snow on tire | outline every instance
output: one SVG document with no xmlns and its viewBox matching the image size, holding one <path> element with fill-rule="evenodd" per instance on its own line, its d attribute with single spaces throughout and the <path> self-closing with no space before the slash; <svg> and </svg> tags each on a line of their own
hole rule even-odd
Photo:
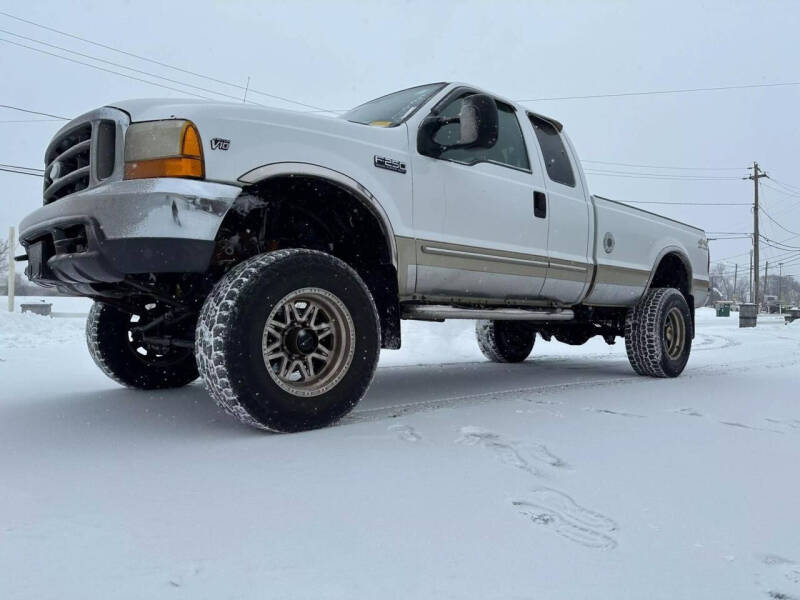
<svg viewBox="0 0 800 600">
<path fill-rule="evenodd" d="M 676 377 L 683 371 L 690 356 L 693 328 L 690 309 L 682 293 L 675 288 L 655 288 L 649 290 L 637 304 L 628 310 L 625 323 L 625 341 L 627 354 L 631 365 L 637 374 L 655 377 Z"/>
<path fill-rule="evenodd" d="M 476 335 L 479 347 L 486 358 L 494 362 L 507 363 L 523 362 L 530 354 L 534 345 L 536 333 L 529 325 L 515 321 L 504 321 L 480 320 L 476 323 Z"/>
<path fill-rule="evenodd" d="M 302 249 L 285 249 L 255 256 L 237 265 L 218 282 L 206 300 L 197 323 L 195 350 L 198 368 L 209 394 L 221 408 L 244 423 L 262 429 L 278 432 L 292 432 L 319 428 L 333 423 L 351 411 L 365 394 L 374 375 L 380 351 L 380 326 L 373 298 L 359 275 L 343 261 L 321 252 Z"/>
</svg>

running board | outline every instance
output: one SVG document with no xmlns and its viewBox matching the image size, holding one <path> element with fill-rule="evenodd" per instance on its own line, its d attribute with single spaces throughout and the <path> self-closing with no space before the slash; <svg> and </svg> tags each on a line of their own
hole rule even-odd
<svg viewBox="0 0 800 600">
<path fill-rule="evenodd" d="M 462 308 L 443 305 L 407 305 L 402 307 L 402 318 L 414 320 L 441 321 L 448 319 L 474 319 L 528 321 L 566 321 L 575 319 L 572 309 L 524 309 L 510 308 L 482 309 Z"/>
</svg>

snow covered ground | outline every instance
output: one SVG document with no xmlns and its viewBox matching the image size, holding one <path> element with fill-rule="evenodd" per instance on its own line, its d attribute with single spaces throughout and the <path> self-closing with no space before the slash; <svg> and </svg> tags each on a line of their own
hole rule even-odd
<svg viewBox="0 0 800 600">
<path fill-rule="evenodd" d="M 294 435 L 269 435 L 241 426 L 216 409 L 199 384 L 171 392 L 135 392 L 118 387 L 95 368 L 83 344 L 83 318 L 49 318 L 0 312 L 0 598 L 70 599 L 75 598 L 343 598 L 525 598 L 702 599 L 800 598 L 800 395 L 800 321 L 786 327 L 778 317 L 762 317 L 756 329 L 737 329 L 737 318 L 719 319 L 702 309 L 690 364 L 681 378 L 661 381 L 634 376 L 620 343 L 610 348 L 598 339 L 578 348 L 537 340 L 533 358 L 517 366 L 484 362 L 475 344 L 471 322 L 404 323 L 404 350 L 384 353 L 374 385 L 355 413 L 335 428 Z M 87 312 L 84 300 L 56 301 L 56 312 Z"/>
</svg>

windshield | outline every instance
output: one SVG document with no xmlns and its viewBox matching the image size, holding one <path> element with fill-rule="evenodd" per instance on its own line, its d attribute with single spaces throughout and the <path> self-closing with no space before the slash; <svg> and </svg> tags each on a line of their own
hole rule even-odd
<svg viewBox="0 0 800 600">
<path fill-rule="evenodd" d="M 344 114 L 343 118 L 349 121 L 373 126 L 390 127 L 400 124 L 412 114 L 434 94 L 443 87 L 446 83 L 433 83 L 406 89 L 372 100 L 355 108 Z"/>
</svg>

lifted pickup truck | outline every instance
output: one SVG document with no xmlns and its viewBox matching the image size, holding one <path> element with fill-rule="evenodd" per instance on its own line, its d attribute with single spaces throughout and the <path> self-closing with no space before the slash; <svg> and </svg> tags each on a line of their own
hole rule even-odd
<svg viewBox="0 0 800 600">
<path fill-rule="evenodd" d="M 633 370 L 642 375 L 672 378 L 684 371 L 694 334 L 694 308 L 708 293 L 708 246 L 704 231 L 615 201 L 590 195 L 579 160 L 560 123 L 493 94 L 460 83 L 437 83 L 404 90 L 373 100 L 337 117 L 226 103 L 170 99 L 122 101 L 75 118 L 57 133 L 45 152 L 44 206 L 23 220 L 20 237 L 27 253 L 29 279 L 95 299 L 87 324 L 88 346 L 99 368 L 122 385 L 145 389 L 183 386 L 201 376 L 210 395 L 223 409 L 247 424 L 275 431 L 297 431 L 329 425 L 347 414 L 363 397 L 373 377 L 381 348 L 400 348 L 400 320 L 475 319 L 478 345 L 490 361 L 521 362 L 531 353 L 536 337 L 581 345 L 597 334 L 610 343 L 622 335 Z"/>
</svg>

